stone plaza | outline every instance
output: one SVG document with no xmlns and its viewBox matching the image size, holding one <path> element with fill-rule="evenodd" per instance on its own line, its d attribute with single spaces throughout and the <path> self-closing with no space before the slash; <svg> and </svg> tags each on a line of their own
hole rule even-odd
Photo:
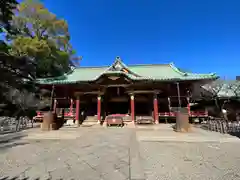
<svg viewBox="0 0 240 180">
<path fill-rule="evenodd" d="M 199 128 L 193 128 L 192 132 L 188 133 L 176 133 L 167 125 L 162 125 L 155 126 L 144 126 L 133 128 L 118 128 L 112 127 L 108 128 L 96 127 L 64 128 L 58 131 L 42 132 L 38 129 L 33 129 L 13 135 L 0 136 L 0 179 L 9 180 L 14 179 L 44 180 L 48 179 L 77 180 L 177 180 L 175 179 L 184 180 L 188 179 L 201 180 L 236 180 L 240 179 L 240 153 L 239 155 L 240 142 L 238 138 L 228 135 L 224 135 L 219 133 L 206 131 Z"/>
</svg>

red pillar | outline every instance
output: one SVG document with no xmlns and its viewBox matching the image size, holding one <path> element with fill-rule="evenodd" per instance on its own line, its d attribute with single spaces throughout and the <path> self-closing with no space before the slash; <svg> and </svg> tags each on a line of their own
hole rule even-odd
<svg viewBox="0 0 240 180">
<path fill-rule="evenodd" d="M 98 123 L 102 122 L 101 121 L 101 97 L 100 94 L 97 98 L 97 115 Z"/>
<path fill-rule="evenodd" d="M 75 119 L 77 123 L 78 124 L 79 124 L 79 120 L 80 108 L 80 98 L 81 97 L 77 96 L 76 103 L 76 110 Z"/>
<path fill-rule="evenodd" d="M 153 102 L 154 108 L 154 119 L 156 124 L 160 123 L 159 122 L 159 117 L 158 108 L 158 104 L 157 93 L 156 95 L 155 93 Z"/>
<path fill-rule="evenodd" d="M 135 109 L 134 96 L 135 95 L 131 94 L 130 97 L 131 112 L 132 123 L 133 122 L 135 122 Z"/>
</svg>

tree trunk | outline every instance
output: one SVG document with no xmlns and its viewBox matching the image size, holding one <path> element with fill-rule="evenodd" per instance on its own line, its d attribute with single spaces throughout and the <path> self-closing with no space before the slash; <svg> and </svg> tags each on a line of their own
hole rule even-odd
<svg viewBox="0 0 240 180">
<path fill-rule="evenodd" d="M 217 98 L 215 98 L 215 104 L 217 108 L 218 112 L 217 116 L 220 115 L 221 117 L 222 113 L 221 104 L 220 106 Z"/>
<path fill-rule="evenodd" d="M 20 115 L 18 114 L 16 118 L 17 123 L 16 124 L 16 132 L 19 131 L 20 123 L 21 119 L 20 121 Z"/>
<path fill-rule="evenodd" d="M 33 119 L 32 117 L 31 121 L 32 127 L 33 129 L 33 123 L 34 125 Z"/>
</svg>

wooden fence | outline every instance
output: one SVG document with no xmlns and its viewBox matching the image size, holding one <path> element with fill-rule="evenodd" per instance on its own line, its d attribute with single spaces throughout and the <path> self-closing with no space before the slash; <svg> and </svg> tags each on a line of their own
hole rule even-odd
<svg viewBox="0 0 240 180">
<path fill-rule="evenodd" d="M 240 122 L 235 121 L 233 122 L 227 121 L 223 119 L 214 119 L 212 120 L 208 120 L 207 123 L 202 126 L 205 130 L 206 129 L 210 131 L 213 131 L 222 133 L 226 134 L 225 133 L 231 134 L 236 133 L 240 133 Z"/>
<path fill-rule="evenodd" d="M 0 117 L 0 134 L 8 133 L 10 132 L 14 132 L 27 129 L 29 128 L 33 128 L 34 126 L 33 122 L 27 117 L 21 117 L 19 118 L 21 119 L 17 120 L 13 117 L 2 117 L 4 116 Z"/>
</svg>

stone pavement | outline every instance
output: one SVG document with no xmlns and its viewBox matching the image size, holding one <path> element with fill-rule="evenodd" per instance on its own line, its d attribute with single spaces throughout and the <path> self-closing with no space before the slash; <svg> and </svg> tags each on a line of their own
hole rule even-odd
<svg viewBox="0 0 240 180">
<path fill-rule="evenodd" d="M 240 155 L 239 151 L 240 147 L 240 142 L 239 138 L 228 135 L 215 132 L 206 131 L 199 128 L 192 127 L 192 131 L 188 133 L 180 133 L 174 132 L 169 124 L 163 125 L 155 126 L 153 131 L 148 126 L 139 128 L 136 134 L 140 143 L 139 149 L 141 156 L 145 178 L 149 180 L 203 180 L 240 180 Z"/>
<path fill-rule="evenodd" d="M 151 180 L 217 180 L 240 180 L 240 156 L 239 152 L 240 144 L 238 143 L 191 143 L 169 142 L 141 142 L 140 145 L 140 152 L 142 156 L 142 162 L 145 174 L 146 179 Z"/>
<path fill-rule="evenodd" d="M 0 150 L 0 177 L 7 177 L 11 178 L 16 177 L 22 178 L 27 177 L 31 179 L 41 178 L 41 180 L 49 178 L 56 179 L 71 179 L 96 180 L 100 179 L 107 180 L 121 180 L 130 179 L 130 163 L 131 159 L 130 154 L 130 148 L 132 148 L 131 152 L 133 155 L 138 149 L 132 147 L 137 143 L 132 142 L 135 140 L 133 131 L 129 129 L 113 128 L 109 129 L 101 128 L 96 129 L 90 128 L 80 128 L 74 131 L 80 134 L 77 138 L 63 138 L 63 140 L 57 139 L 49 139 L 41 140 L 38 136 L 35 141 L 34 139 L 21 139 L 21 144 L 8 149 L 1 147 Z M 62 136 L 66 135 L 66 130 Z M 139 164 L 137 161 L 133 163 Z M 74 130 L 69 130 L 70 132 Z"/>
<path fill-rule="evenodd" d="M 171 124 L 159 124 L 161 125 L 156 125 L 152 128 L 151 126 L 143 126 L 140 128 L 138 128 L 137 135 L 138 140 L 141 141 L 170 142 L 220 142 L 240 142 L 238 137 L 232 136 L 228 134 L 221 134 L 217 132 L 213 132 L 194 127 L 191 128 L 191 132 L 185 133 L 181 133 L 173 131 L 172 126 Z"/>
<path fill-rule="evenodd" d="M 206 180 L 210 179 L 215 180 L 236 180 L 240 179 L 240 157 L 239 153 L 240 145 L 239 141 L 233 137 L 205 131 L 200 129 L 196 129 L 190 134 L 175 133 L 168 125 L 150 127 L 139 126 L 136 128 L 102 128 L 98 127 L 94 128 L 64 128 L 58 131 L 46 132 L 42 132 L 38 130 L 28 131 L 28 136 L 24 136 L 16 141 L 0 142 L 0 177 L 8 177 L 4 180 L 9 180 L 14 177 L 21 179 L 26 178 L 43 180 L 47 179 L 102 180 L 170 180 L 183 179 Z M 183 137 L 188 139 L 188 136 L 194 136 L 191 140 L 184 141 Z M 226 143 L 218 141 L 225 138 Z M 208 138 L 212 141 L 201 141 Z M 177 141 L 178 136 L 183 136 Z M 228 141 L 232 138 L 235 140 Z"/>
</svg>

